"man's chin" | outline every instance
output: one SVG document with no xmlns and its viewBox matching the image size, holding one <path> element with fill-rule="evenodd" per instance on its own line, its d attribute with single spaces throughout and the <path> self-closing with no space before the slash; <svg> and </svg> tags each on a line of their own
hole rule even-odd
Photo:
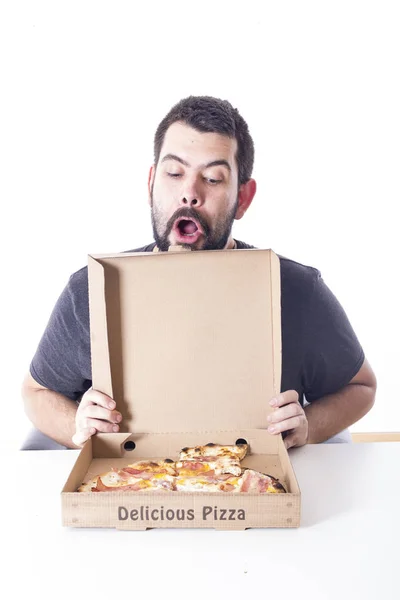
<svg viewBox="0 0 400 600">
<path fill-rule="evenodd" d="M 156 239 L 156 244 L 160 251 L 168 251 L 171 246 L 178 246 L 192 251 L 211 250 L 219 250 L 223 249 L 227 246 L 229 239 L 229 235 L 227 238 L 219 240 L 219 243 L 214 243 L 202 234 L 195 239 L 185 239 L 190 237 L 186 235 L 183 239 L 175 235 L 173 231 L 166 239 L 165 237 Z"/>
<path fill-rule="evenodd" d="M 198 243 L 188 243 L 182 242 L 175 240 L 170 240 L 160 240 L 157 244 L 157 240 L 156 243 L 157 246 L 160 251 L 168 252 L 171 247 L 180 247 L 185 249 L 194 251 L 197 250 L 202 250 L 204 246 L 204 242 Z"/>
<path fill-rule="evenodd" d="M 198 231 L 194 232 L 196 233 L 186 235 L 181 233 L 178 229 L 177 231 L 172 231 L 168 239 L 170 245 L 178 246 L 182 246 L 186 248 L 197 249 L 202 249 L 206 241 L 205 235 Z"/>
</svg>

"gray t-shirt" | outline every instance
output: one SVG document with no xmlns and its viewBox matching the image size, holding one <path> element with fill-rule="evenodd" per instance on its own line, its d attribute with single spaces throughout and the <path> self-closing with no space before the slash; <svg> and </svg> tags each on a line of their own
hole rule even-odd
<svg viewBox="0 0 400 600">
<path fill-rule="evenodd" d="M 281 269 L 282 370 L 281 391 L 296 389 L 302 402 L 304 396 L 308 402 L 312 402 L 330 393 L 334 393 L 349 382 L 358 371 L 364 360 L 364 352 L 341 305 L 325 284 L 318 270 L 279 256 Z M 53 310 L 30 366 L 30 373 L 37 383 L 77 401 L 92 386 L 88 294 L 88 271 L 86 266 L 71 275 Z M 152 244 L 133 251 L 151 252 L 156 245 Z M 242 242 L 235 241 L 237 249 L 254 248 Z"/>
</svg>

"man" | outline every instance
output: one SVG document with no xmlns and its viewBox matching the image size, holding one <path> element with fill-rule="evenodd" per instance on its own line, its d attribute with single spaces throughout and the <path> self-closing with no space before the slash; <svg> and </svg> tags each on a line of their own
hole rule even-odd
<svg viewBox="0 0 400 600">
<path fill-rule="evenodd" d="M 233 221 L 244 216 L 256 193 L 256 182 L 251 178 L 254 154 L 253 144 L 246 122 L 228 102 L 208 97 L 189 97 L 176 104 L 159 125 L 154 138 L 154 164 L 150 170 L 148 186 L 155 243 L 138 250 L 145 251 L 167 251 L 170 245 L 182 245 L 193 250 L 240 249 L 252 247 L 231 237 Z M 281 393 L 275 399 L 265 398 L 275 409 L 266 425 L 272 435 L 284 434 L 286 448 L 329 440 L 365 415 L 374 403 L 376 384 L 375 376 L 341 306 L 325 284 L 318 270 L 280 257 L 282 289 L 281 299 L 282 319 L 282 370 Z M 23 384 L 23 395 L 26 413 L 38 430 L 62 446 L 74 448 L 80 446 L 95 432 L 118 431 L 121 418 L 114 400 L 91 388 L 91 378 L 87 267 L 72 275 L 54 309 Z"/>
</svg>

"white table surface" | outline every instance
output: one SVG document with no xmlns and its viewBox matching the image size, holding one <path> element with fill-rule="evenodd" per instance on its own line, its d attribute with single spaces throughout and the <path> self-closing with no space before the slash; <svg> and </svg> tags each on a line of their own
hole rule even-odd
<svg viewBox="0 0 400 600">
<path fill-rule="evenodd" d="M 41 451 L 19 452 L 3 457 L 3 472 L 10 475 L 1 484 L 2 529 L 0 538 L 3 551 L 1 589 L 9 587 L 13 591 L 2 598 L 127 598 L 134 600 L 140 594 L 150 598 L 282 598 L 299 599 L 400 599 L 400 443 L 315 445 L 291 450 L 290 454 L 302 494 L 302 526 L 298 529 L 264 529 L 240 531 L 217 531 L 210 529 L 157 529 L 140 532 L 109 529 L 71 529 L 62 527 L 60 493 L 78 451 Z"/>
</svg>

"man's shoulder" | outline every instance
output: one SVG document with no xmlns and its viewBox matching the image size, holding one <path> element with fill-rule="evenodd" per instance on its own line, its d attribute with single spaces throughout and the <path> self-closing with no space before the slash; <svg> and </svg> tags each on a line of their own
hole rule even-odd
<svg viewBox="0 0 400 600">
<path fill-rule="evenodd" d="M 321 275 L 320 271 L 316 268 L 291 259 L 280 254 L 276 253 L 280 261 L 281 273 L 282 278 L 286 278 L 293 281 L 306 282 L 315 282 Z M 257 247 L 235 239 L 237 249 L 258 249 Z"/>
<path fill-rule="evenodd" d="M 321 277 L 320 271 L 315 267 L 305 264 L 284 256 L 278 255 L 280 262 L 281 284 L 281 291 L 286 303 L 292 306 L 298 304 L 298 308 L 304 303 L 308 303 L 313 295 Z"/>
<path fill-rule="evenodd" d="M 236 249 L 255 249 L 256 247 L 252 245 L 246 243 L 242 241 L 234 239 Z"/>
<path fill-rule="evenodd" d="M 281 268 L 281 276 L 294 280 L 306 282 L 315 282 L 321 275 L 320 271 L 316 268 L 312 266 L 308 265 L 302 263 L 289 258 L 278 254 L 280 262 Z"/>
</svg>

